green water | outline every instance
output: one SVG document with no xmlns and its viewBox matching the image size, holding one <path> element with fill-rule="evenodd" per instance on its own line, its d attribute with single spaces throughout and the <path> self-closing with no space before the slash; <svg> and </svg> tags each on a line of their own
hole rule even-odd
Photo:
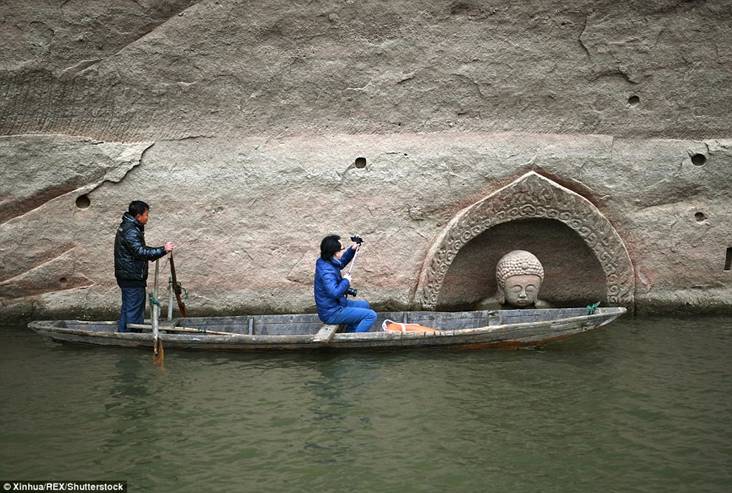
<svg viewBox="0 0 732 493">
<path fill-rule="evenodd" d="M 347 352 L 283 354 L 214 354 L 168 351 L 163 372 L 151 364 L 151 355 L 144 351 L 56 345 L 24 329 L 0 330 L 0 479 L 97 479 L 128 480 L 129 491 L 180 492 L 218 491 L 533 492 L 732 492 L 732 320 L 715 318 L 689 320 L 625 318 L 604 329 L 535 351 L 477 351 Z"/>
</svg>

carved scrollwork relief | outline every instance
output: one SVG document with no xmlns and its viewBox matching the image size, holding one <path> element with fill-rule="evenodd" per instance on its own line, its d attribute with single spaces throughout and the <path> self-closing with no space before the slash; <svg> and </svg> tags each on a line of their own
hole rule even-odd
<svg viewBox="0 0 732 493">
<path fill-rule="evenodd" d="M 577 233 L 591 249 L 601 265 L 605 275 L 607 300 L 609 304 L 632 306 L 634 297 L 635 281 L 633 266 L 624 243 L 607 218 L 588 200 L 576 193 L 534 172 L 529 172 L 508 185 L 461 211 L 447 226 L 430 250 L 423 266 L 415 296 L 415 303 L 425 309 L 434 309 L 437 305 L 439 294 L 449 268 L 461 248 L 478 235 L 499 224 L 515 220 L 541 218 L 561 221 Z"/>
</svg>

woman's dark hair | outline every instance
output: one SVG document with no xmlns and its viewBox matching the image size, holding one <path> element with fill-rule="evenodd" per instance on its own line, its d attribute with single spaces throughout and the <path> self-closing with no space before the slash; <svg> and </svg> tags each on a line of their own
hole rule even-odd
<svg viewBox="0 0 732 493">
<path fill-rule="evenodd" d="M 340 236 L 336 235 L 329 235 L 324 238 L 321 242 L 320 247 L 321 254 L 320 255 L 323 260 L 330 261 L 337 252 L 341 249 L 340 241 Z"/>
<path fill-rule="evenodd" d="M 143 201 L 135 200 L 130 203 L 128 209 L 129 214 L 133 217 L 140 215 L 144 215 L 143 214 L 150 209 L 149 205 Z"/>
</svg>

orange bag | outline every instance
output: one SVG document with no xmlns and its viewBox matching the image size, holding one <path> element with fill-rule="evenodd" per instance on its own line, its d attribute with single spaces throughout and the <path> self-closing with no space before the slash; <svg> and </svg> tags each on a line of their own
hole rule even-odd
<svg viewBox="0 0 732 493">
<path fill-rule="evenodd" d="M 433 334 L 439 330 L 413 323 L 408 324 L 395 322 L 387 319 L 382 324 L 382 330 L 390 332 L 412 333 L 416 333 Z"/>
</svg>

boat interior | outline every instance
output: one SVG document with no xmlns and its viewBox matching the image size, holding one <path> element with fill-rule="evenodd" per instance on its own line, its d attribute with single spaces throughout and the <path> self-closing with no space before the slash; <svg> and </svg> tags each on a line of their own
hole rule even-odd
<svg viewBox="0 0 732 493">
<path fill-rule="evenodd" d="M 371 332 L 381 331 L 383 321 L 388 319 L 395 322 L 415 324 L 442 330 L 456 330 L 501 325 L 547 321 L 588 315 L 588 310 L 585 306 L 578 308 L 567 308 L 469 311 L 459 312 L 408 311 L 390 312 L 380 312 Z M 283 314 L 281 315 L 245 315 L 237 316 L 177 318 L 171 322 L 161 319 L 161 331 L 168 327 L 190 328 L 211 331 L 253 335 L 305 335 L 316 334 L 323 325 L 316 314 Z M 95 322 L 66 320 L 54 322 L 53 327 L 75 329 L 97 332 L 115 332 L 117 328 L 116 322 Z M 596 314 L 611 313 L 622 309 L 614 308 L 597 308 Z"/>
</svg>

